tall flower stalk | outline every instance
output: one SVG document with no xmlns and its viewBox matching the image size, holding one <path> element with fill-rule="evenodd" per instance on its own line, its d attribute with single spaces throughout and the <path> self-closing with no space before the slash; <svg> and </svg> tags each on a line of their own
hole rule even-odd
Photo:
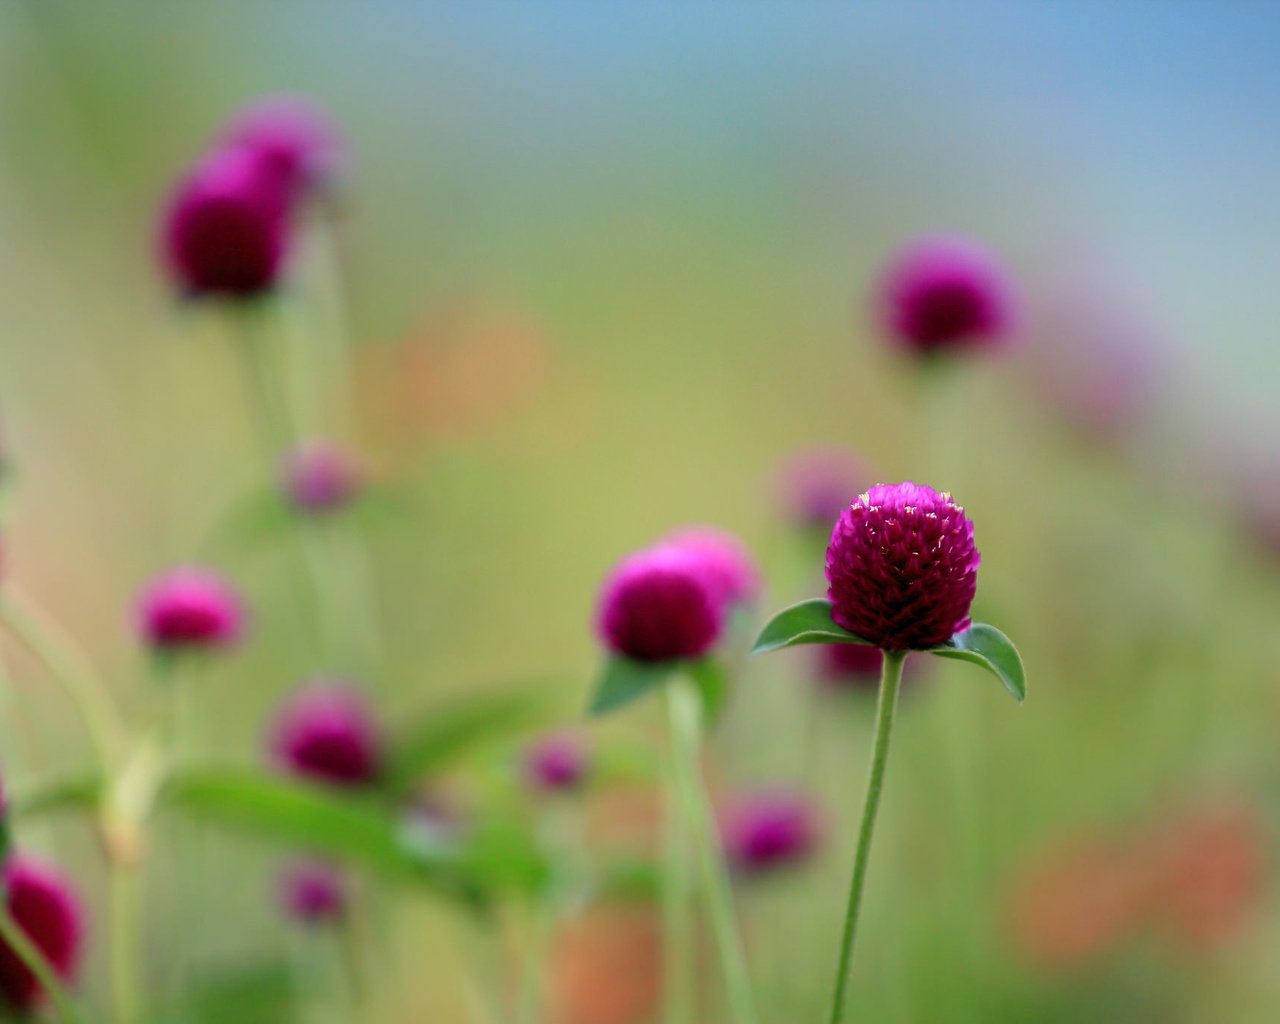
<svg viewBox="0 0 1280 1024">
<path fill-rule="evenodd" d="M 753 650 L 762 653 L 801 644 L 826 643 L 862 644 L 877 647 L 882 651 L 882 670 L 874 741 L 843 930 L 829 1021 L 838 1024 L 844 1019 L 848 981 L 905 657 L 909 651 L 917 650 L 978 664 L 996 676 L 1019 701 L 1025 696 L 1025 673 L 1016 648 L 1000 630 L 969 620 L 980 557 L 974 543 L 972 522 L 950 495 L 908 482 L 896 485 L 877 485 L 858 497 L 835 521 L 826 555 L 827 599 L 802 602 L 776 615 L 762 631 Z"/>
</svg>

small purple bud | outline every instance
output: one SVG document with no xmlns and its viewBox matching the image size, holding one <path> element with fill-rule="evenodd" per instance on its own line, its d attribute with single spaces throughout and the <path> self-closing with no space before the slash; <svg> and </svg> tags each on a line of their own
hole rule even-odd
<svg viewBox="0 0 1280 1024">
<path fill-rule="evenodd" d="M 640 661 L 658 661 L 701 657 L 718 641 L 723 623 L 723 607 L 708 582 L 700 560 L 687 552 L 669 547 L 656 547 L 631 554 L 615 567 L 605 581 L 598 604 L 598 630 L 605 643 L 612 652 Z"/>
<path fill-rule="evenodd" d="M 725 816 L 722 825 L 723 844 L 727 858 L 736 869 L 745 873 L 757 873 L 798 863 L 812 854 L 819 840 L 818 818 L 815 810 L 807 799 L 798 792 L 773 791 L 753 794 L 739 799 Z"/>
<path fill-rule="evenodd" d="M 659 541 L 659 546 L 670 546 L 683 551 L 698 559 L 714 592 L 724 605 L 751 605 L 757 598 L 761 587 L 759 571 L 745 546 L 733 535 L 714 527 L 699 526 L 683 528 L 668 534 Z"/>
<path fill-rule="evenodd" d="M 819 680 L 830 689 L 852 689 L 865 691 L 873 695 L 878 691 L 884 654 L 878 647 L 838 643 L 817 645 L 813 650 L 817 661 L 817 672 Z M 903 673 L 904 685 L 919 672 L 924 659 L 910 655 L 904 662 Z"/>
<path fill-rule="evenodd" d="M 565 731 L 544 736 L 527 749 L 524 756 L 525 777 L 533 788 L 544 791 L 564 791 L 578 788 L 585 778 L 588 768 L 589 756 L 586 744 L 580 736 Z"/>
<path fill-rule="evenodd" d="M 287 496 L 294 506 L 308 512 L 324 512 L 334 510 L 348 503 L 358 491 L 361 483 L 359 469 L 350 454 L 335 444 L 322 441 L 312 441 L 300 445 L 286 456 L 283 473 L 283 484 Z"/>
<path fill-rule="evenodd" d="M 242 634 L 245 616 L 239 595 L 216 573 L 199 567 L 181 567 L 157 577 L 144 589 L 138 604 L 139 631 L 145 643 L 156 649 L 169 651 L 219 648 L 233 645 Z"/>
<path fill-rule="evenodd" d="M 293 775 L 339 786 L 360 786 L 374 783 L 381 767 L 382 745 L 381 734 L 370 708 L 362 695 L 345 684 L 322 681 L 308 684 L 289 698 L 277 717 L 270 745 L 276 763 Z"/>
<path fill-rule="evenodd" d="M 315 924 L 340 919 L 345 913 L 347 905 L 346 890 L 342 875 L 336 868 L 327 862 L 309 859 L 297 859 L 287 864 L 281 872 L 278 891 L 281 906 L 285 913 L 302 923 Z"/>
<path fill-rule="evenodd" d="M 812 449 L 796 453 L 779 468 L 777 486 L 787 518 L 799 528 L 829 530 L 831 524 L 840 514 L 870 483 L 872 479 L 866 467 L 840 449 Z"/>
<path fill-rule="evenodd" d="M 13 856 L 5 865 L 2 873 L 4 893 L 9 914 L 46 958 L 58 977 L 68 983 L 73 983 L 78 973 L 84 938 L 84 911 L 79 895 L 69 881 L 51 867 L 27 857 Z M 32 1012 L 46 998 L 39 984 L 21 959 L 4 941 L 0 939 L 0 1000 L 24 1014 Z"/>
<path fill-rule="evenodd" d="M 180 290 L 193 295 L 218 295 L 234 298 L 253 297 L 276 287 L 288 243 L 288 209 L 285 192 L 273 177 L 264 172 L 254 152 L 241 148 L 224 148 L 210 154 L 180 183 L 165 213 L 161 239 L 164 262 L 171 279 Z"/>
<path fill-rule="evenodd" d="M 281 186 L 290 193 L 330 184 L 337 175 L 344 158 L 344 146 L 336 130 L 328 118 L 307 100 L 297 96 L 279 95 L 261 98 L 243 108 L 230 119 L 221 136 L 225 144 L 247 149 L 256 154 Z"/>
<path fill-rule="evenodd" d="M 895 485 L 878 485 L 861 495 L 836 521 L 827 552 L 826 567 L 833 622 L 884 650 L 899 651 L 927 648 L 941 643 L 968 626 L 980 557 L 973 540 L 973 524 L 947 493 L 940 494 L 925 486 L 907 482 Z"/>
<path fill-rule="evenodd" d="M 880 280 L 878 299 L 880 328 L 887 337 L 906 348 L 924 355 L 962 348 L 989 347 L 1005 340 L 1012 326 L 1013 289 L 1001 265 L 987 249 L 968 239 L 941 235 L 915 239 L 892 257 Z"/>
</svg>

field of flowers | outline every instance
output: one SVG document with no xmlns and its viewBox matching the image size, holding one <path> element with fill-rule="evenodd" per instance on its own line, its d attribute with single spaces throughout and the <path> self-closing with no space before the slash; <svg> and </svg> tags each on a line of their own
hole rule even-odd
<svg viewBox="0 0 1280 1024">
<path fill-rule="evenodd" d="M 52 3 L 0 10 L 0 1021 L 100 1024 L 1077 1024 L 1261 1024 L 1280 1019 L 1280 911 L 1274 885 L 1280 829 L 1280 469 L 1271 183 L 1280 145 L 1272 103 L 1280 17 L 1235 7 L 1213 25 L 1207 11 L 978 5 L 982 30 L 950 11 L 580 10 L 554 4 L 453 10 L 123 5 L 108 12 Z M 1097 48 L 1126 58 L 1127 74 L 1096 66 Z"/>
</svg>

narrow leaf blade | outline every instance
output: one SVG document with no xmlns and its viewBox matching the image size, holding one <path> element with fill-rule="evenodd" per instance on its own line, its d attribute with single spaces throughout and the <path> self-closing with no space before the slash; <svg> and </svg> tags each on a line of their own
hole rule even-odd
<svg viewBox="0 0 1280 1024">
<path fill-rule="evenodd" d="M 672 661 L 652 662 L 643 662 L 617 656 L 608 659 L 597 681 L 589 708 L 590 715 L 598 715 L 615 710 L 635 700 L 661 685 L 679 669 L 679 662 Z"/>
<path fill-rule="evenodd" d="M 842 628 L 831 619 L 831 603 L 825 599 L 811 599 L 792 606 L 778 613 L 764 626 L 752 650 L 753 654 L 765 653 L 803 644 L 842 643 L 869 645 L 867 641 Z"/>
<path fill-rule="evenodd" d="M 974 624 L 968 629 L 956 634 L 943 645 L 929 649 L 929 652 L 942 657 L 968 661 L 984 667 L 998 678 L 1009 692 L 1020 702 L 1025 699 L 1026 687 L 1024 666 L 1019 652 L 1007 636 L 995 627 L 985 624 Z"/>
</svg>

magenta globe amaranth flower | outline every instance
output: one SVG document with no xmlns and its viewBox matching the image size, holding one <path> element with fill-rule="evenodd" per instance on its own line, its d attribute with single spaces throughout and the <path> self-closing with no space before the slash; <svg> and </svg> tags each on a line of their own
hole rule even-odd
<svg viewBox="0 0 1280 1024">
<path fill-rule="evenodd" d="M 80 899 L 73 886 L 56 870 L 26 856 L 13 856 L 5 865 L 1 876 L 9 915 L 42 953 L 58 977 L 69 983 L 75 980 L 82 952 L 84 932 L 84 915 Z M 17 953 L 0 938 L 0 1000 L 24 1014 L 34 1009 L 45 997 L 40 985 Z"/>
<path fill-rule="evenodd" d="M 227 647 L 237 641 L 242 634 L 245 615 L 240 597 L 219 575 L 210 570 L 196 567 L 181 567 L 155 578 L 143 592 L 138 605 L 139 630 L 144 641 L 157 650 L 171 651 Z"/>
<path fill-rule="evenodd" d="M 877 485 L 859 497 L 836 521 L 827 551 L 826 568 L 833 622 L 875 646 L 891 651 L 928 648 L 944 643 L 955 633 L 968 627 L 980 556 L 974 544 L 972 523 L 950 496 L 910 482 L 894 485 Z"/>
<path fill-rule="evenodd" d="M 188 294 L 246 298 L 270 291 L 277 283 L 285 257 L 288 238 L 288 200 L 284 190 L 274 177 L 266 172 L 255 153 L 245 148 L 229 147 L 210 153 L 178 187 L 166 211 L 162 231 L 162 255 L 171 280 Z"/>
<path fill-rule="evenodd" d="M 742 873 L 758 873 L 799 863 L 813 853 L 819 838 L 818 815 L 808 799 L 798 792 L 775 791 L 758 793 L 741 798 L 729 810 L 722 820 L 722 838 L 726 855 L 733 866 Z"/>
<path fill-rule="evenodd" d="M 759 571 L 746 547 L 734 536 L 725 531 L 710 526 L 695 526 L 674 531 L 661 539 L 660 544 L 673 547 L 689 554 L 699 561 L 707 580 L 716 596 L 726 605 L 752 604 L 759 595 L 760 585 Z"/>
<path fill-rule="evenodd" d="M 370 708 L 361 694 L 343 683 L 323 681 L 308 684 L 289 699 L 278 715 L 271 739 L 271 751 L 277 763 L 291 774 L 338 786 L 358 786 L 370 784 L 376 780 L 381 767 L 382 751 L 381 732 Z"/>
<path fill-rule="evenodd" d="M 525 751 L 523 762 L 525 778 L 536 789 L 549 792 L 577 789 L 585 779 L 589 765 L 589 752 L 583 737 L 567 732 L 559 732 L 542 737 Z"/>
<path fill-rule="evenodd" d="M 283 484 L 286 495 L 294 506 L 304 511 L 317 513 L 335 510 L 347 504 L 358 492 L 361 482 L 360 472 L 355 460 L 347 451 L 332 442 L 312 441 L 300 445 L 286 456 L 283 469 Z"/>
<path fill-rule="evenodd" d="M 1012 287 L 1001 265 L 988 250 L 967 238 L 939 235 L 915 239 L 894 255 L 883 273 L 877 298 L 880 328 L 887 337 L 912 350 L 932 354 L 963 347 L 986 347 L 1005 340 L 1012 325 Z"/>
<path fill-rule="evenodd" d="M 282 909 L 291 917 L 305 924 L 316 924 L 340 919 L 345 913 L 347 905 L 346 886 L 339 870 L 328 862 L 311 859 L 297 859 L 287 864 L 280 873 L 278 888 L 278 895 Z"/>
<path fill-rule="evenodd" d="M 621 561 L 605 580 L 598 607 L 598 629 L 604 641 L 613 652 L 638 661 L 663 661 L 701 657 L 710 650 L 721 635 L 724 611 L 723 603 L 713 588 L 700 558 L 681 549 L 662 546 L 637 552 Z"/>
<path fill-rule="evenodd" d="M 252 151 L 282 186 L 291 192 L 329 184 L 339 170 L 344 156 L 344 147 L 337 131 L 327 116 L 302 96 L 277 95 L 262 98 L 248 105 L 235 114 L 224 128 L 223 143 Z"/>
</svg>

